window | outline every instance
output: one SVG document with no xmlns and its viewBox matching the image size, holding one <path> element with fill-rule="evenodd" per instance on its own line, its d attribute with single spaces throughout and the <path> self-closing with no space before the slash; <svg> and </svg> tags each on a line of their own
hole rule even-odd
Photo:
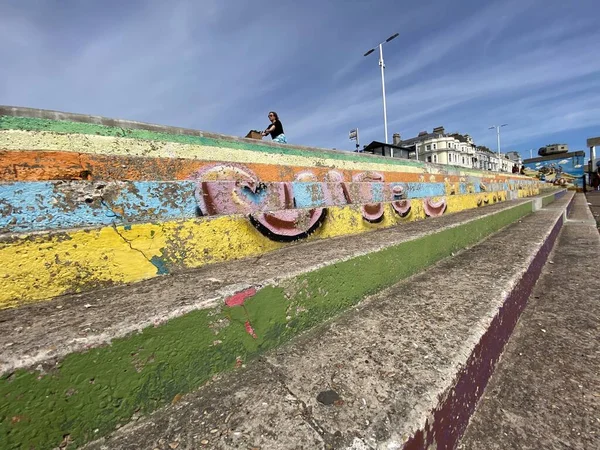
<svg viewBox="0 0 600 450">
<path fill-rule="evenodd" d="M 434 142 L 433 147 L 434 151 L 436 149 L 436 145 Z"/>
<path fill-rule="evenodd" d="M 462 160 L 462 164 L 465 164 L 465 159 L 463 155 Z"/>
<path fill-rule="evenodd" d="M 431 156 L 427 156 L 427 157 L 426 161 L 430 163 L 432 162 L 432 158 Z"/>
<path fill-rule="evenodd" d="M 437 155 L 434 154 L 433 157 L 433 162 L 436 163 L 437 163 Z"/>
<path fill-rule="evenodd" d="M 429 151 L 431 150 L 431 146 L 429 143 L 426 147 L 426 150 Z"/>
</svg>

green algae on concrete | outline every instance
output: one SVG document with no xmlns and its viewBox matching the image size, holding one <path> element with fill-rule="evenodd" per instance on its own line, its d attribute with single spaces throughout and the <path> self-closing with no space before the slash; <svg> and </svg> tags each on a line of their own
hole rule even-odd
<svg viewBox="0 0 600 450">
<path fill-rule="evenodd" d="M 547 195 L 546 195 L 541 198 L 542 206 L 544 207 L 551 203 L 555 200 L 555 196 L 554 193 L 552 193 Z"/>
<path fill-rule="evenodd" d="M 230 370 L 267 350 L 280 346 L 299 333 L 320 324 L 359 302 L 363 298 L 395 283 L 508 225 L 531 212 L 531 201 L 509 209 L 426 236 L 318 269 L 287 280 L 280 285 L 264 287 L 241 306 L 194 311 L 159 326 L 146 328 L 142 332 L 115 340 L 109 345 L 69 355 L 55 366 L 32 370 L 20 370 L 0 378 L 0 448 L 13 449 L 21 448 L 50 449 L 68 441 L 74 447 L 101 436 L 130 421 L 133 416 L 148 413 L 205 383 L 218 373 Z"/>
</svg>

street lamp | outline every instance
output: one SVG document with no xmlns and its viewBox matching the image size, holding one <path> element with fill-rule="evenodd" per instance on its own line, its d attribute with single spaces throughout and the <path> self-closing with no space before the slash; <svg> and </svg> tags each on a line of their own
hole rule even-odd
<svg viewBox="0 0 600 450">
<path fill-rule="evenodd" d="M 388 38 L 383 42 L 378 45 L 379 49 L 379 65 L 381 68 L 382 92 L 383 96 L 383 104 L 384 124 L 385 142 L 387 145 L 388 141 L 387 118 L 385 89 L 384 72 L 385 67 L 383 57 L 382 45 L 391 41 L 397 37 L 400 33 L 396 33 Z M 375 48 L 372 48 L 364 54 L 365 57 L 369 55 L 375 51 Z"/>
<path fill-rule="evenodd" d="M 509 124 L 504 124 L 497 126 L 495 125 L 488 128 L 489 129 L 496 129 L 497 133 L 497 147 L 499 162 L 499 164 L 501 164 L 500 147 L 500 128 L 503 127 L 507 126 Z M 500 167 L 499 170 L 497 171 L 500 171 Z"/>
</svg>

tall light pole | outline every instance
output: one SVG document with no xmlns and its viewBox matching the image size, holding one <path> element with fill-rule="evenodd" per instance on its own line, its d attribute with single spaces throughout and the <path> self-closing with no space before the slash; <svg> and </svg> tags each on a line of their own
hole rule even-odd
<svg viewBox="0 0 600 450">
<path fill-rule="evenodd" d="M 382 42 L 378 45 L 379 49 L 379 65 L 381 69 L 382 90 L 383 100 L 384 129 L 385 137 L 385 142 L 387 145 L 388 141 L 387 118 L 385 88 L 384 71 L 385 67 L 382 48 L 383 44 L 388 43 L 399 35 L 399 32 L 387 38 L 384 42 Z M 367 56 L 375 51 L 375 48 L 372 48 L 363 55 Z"/>
<path fill-rule="evenodd" d="M 498 126 L 495 125 L 488 128 L 491 129 L 496 129 L 497 133 L 497 149 L 499 161 L 499 166 L 502 166 L 501 165 L 500 146 L 500 128 L 503 127 L 507 126 L 509 124 L 503 124 Z M 500 167 L 498 169 L 498 171 L 500 171 Z"/>
</svg>

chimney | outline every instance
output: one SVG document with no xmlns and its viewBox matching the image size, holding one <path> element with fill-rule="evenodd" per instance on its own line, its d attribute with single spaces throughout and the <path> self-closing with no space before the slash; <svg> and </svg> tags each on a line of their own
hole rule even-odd
<svg viewBox="0 0 600 450">
<path fill-rule="evenodd" d="M 440 134 L 444 134 L 444 130 L 445 131 L 443 126 L 440 126 L 433 129 L 433 133 Z"/>
<path fill-rule="evenodd" d="M 393 136 L 393 145 L 398 146 L 400 145 L 401 141 L 401 135 L 398 133 L 394 133 Z"/>
<path fill-rule="evenodd" d="M 423 131 L 419 132 L 418 136 L 423 136 L 428 134 L 427 131 Z"/>
</svg>

